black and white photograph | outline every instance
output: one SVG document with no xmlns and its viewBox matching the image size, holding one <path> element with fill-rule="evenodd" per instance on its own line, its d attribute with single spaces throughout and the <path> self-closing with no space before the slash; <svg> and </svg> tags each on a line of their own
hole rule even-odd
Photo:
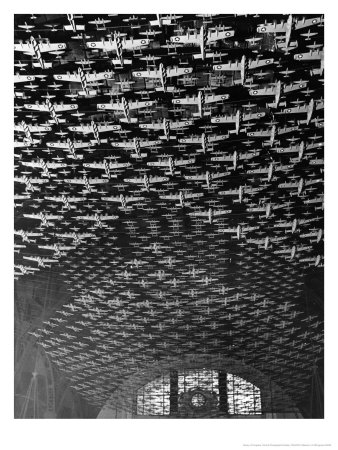
<svg viewBox="0 0 338 450">
<path fill-rule="evenodd" d="M 13 14 L 14 34 L 14 159 L 14 404 L 13 417 L 18 424 L 25 418 L 32 424 L 56 423 L 56 419 L 147 419 L 118 422 L 132 433 L 133 425 L 164 427 L 157 419 L 176 419 L 163 425 L 168 431 L 174 422 L 201 427 L 210 422 L 225 432 L 231 426 L 241 427 L 241 444 L 259 442 L 246 436 L 245 426 L 254 426 L 250 419 L 270 419 L 264 424 L 317 423 L 327 419 L 324 373 L 324 40 L 326 14 L 318 7 L 317 13 L 291 12 L 281 2 L 278 13 L 234 14 L 227 3 L 216 13 L 198 13 L 193 3 L 187 13 L 165 13 L 168 5 L 159 2 L 144 14 L 125 3 L 123 13 L 114 13 L 114 4 L 109 8 L 93 4 L 91 13 L 67 13 Z M 318 442 L 329 446 L 331 438 L 318 435 Z M 115 427 L 115 422 L 100 421 L 104 428 Z M 31 419 L 54 419 L 45 423 Z"/>
</svg>

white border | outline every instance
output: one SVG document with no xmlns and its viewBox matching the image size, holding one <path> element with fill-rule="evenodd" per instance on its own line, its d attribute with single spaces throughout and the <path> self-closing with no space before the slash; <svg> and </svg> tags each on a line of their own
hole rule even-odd
<svg viewBox="0 0 338 450">
<path fill-rule="evenodd" d="M 314 448 L 308 444 L 324 445 L 331 444 L 331 448 L 338 448 L 335 425 L 337 417 L 337 374 L 335 366 L 336 345 L 334 341 L 336 324 L 338 296 L 335 291 L 334 281 L 337 276 L 337 250 L 336 246 L 337 222 L 337 184 L 335 172 L 338 167 L 334 128 L 338 126 L 337 104 L 338 100 L 337 91 L 338 87 L 337 72 L 338 21 L 337 8 L 328 2 L 284 0 L 271 2 L 257 0 L 243 1 L 236 5 L 221 1 L 198 2 L 193 1 L 171 0 L 167 2 L 130 0 L 126 3 L 113 1 L 88 2 L 59 0 L 55 1 L 17 1 L 10 4 L 4 0 L 1 7 L 1 57 L 4 63 L 0 67 L 1 82 L 0 161 L 6 165 L 0 172 L 1 191 L 1 272 L 3 284 L 1 303 L 1 341 L 2 346 L 1 373 L 1 437 L 2 447 L 8 449 L 84 449 L 145 449 L 149 450 L 156 449 L 242 449 L 244 443 L 272 448 L 268 444 L 285 448 L 281 445 Z M 109 10 L 118 13 L 151 13 L 159 11 L 165 13 L 271 13 L 312 13 L 325 14 L 325 76 L 326 82 L 325 103 L 325 139 L 326 143 L 325 166 L 325 198 L 326 204 L 325 221 L 325 297 L 326 301 L 325 322 L 325 351 L 326 357 L 325 372 L 325 419 L 293 420 L 174 420 L 170 421 L 132 420 L 13 420 L 13 248 L 12 244 L 13 218 L 13 110 L 12 87 L 13 59 L 13 13 L 51 13 L 68 12 L 101 14 Z"/>
</svg>

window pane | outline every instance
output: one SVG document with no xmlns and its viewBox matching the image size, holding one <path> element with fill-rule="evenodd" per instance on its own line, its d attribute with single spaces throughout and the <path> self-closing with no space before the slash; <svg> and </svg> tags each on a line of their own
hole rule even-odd
<svg viewBox="0 0 338 450">
<path fill-rule="evenodd" d="M 168 375 L 156 379 L 138 390 L 137 397 L 137 415 L 168 415 L 170 411 L 170 379 Z"/>
<path fill-rule="evenodd" d="M 227 387 L 228 409 L 228 414 L 240 415 L 261 414 L 261 401 L 260 390 L 255 386 L 251 383 L 235 375 L 231 374 L 227 374 Z"/>
</svg>

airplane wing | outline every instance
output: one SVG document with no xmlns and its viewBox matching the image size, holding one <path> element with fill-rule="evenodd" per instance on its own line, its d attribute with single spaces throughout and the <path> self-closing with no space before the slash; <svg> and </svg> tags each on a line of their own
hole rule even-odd
<svg viewBox="0 0 338 450">
<path fill-rule="evenodd" d="M 226 115 L 228 116 L 217 117 L 211 118 L 211 123 L 235 123 L 236 121 L 236 115 Z"/>
<path fill-rule="evenodd" d="M 238 227 L 227 227 L 229 228 L 219 229 L 220 232 L 229 233 L 238 233 L 239 230 Z"/>
<path fill-rule="evenodd" d="M 221 156 L 211 157 L 211 161 L 217 161 L 232 162 L 234 159 L 233 155 L 225 155 Z"/>
<path fill-rule="evenodd" d="M 196 34 L 188 34 L 190 33 L 187 34 L 178 36 L 174 36 L 170 37 L 170 41 L 173 43 L 178 44 L 192 44 L 199 45 L 201 41 L 201 37 L 200 34 L 194 33 Z"/>
<path fill-rule="evenodd" d="M 142 184 L 144 182 L 144 178 L 127 178 L 129 179 L 124 179 L 125 182 L 135 183 L 138 184 Z"/>
<path fill-rule="evenodd" d="M 220 31 L 218 30 L 214 31 L 210 31 L 208 34 L 207 43 L 209 43 L 214 42 L 218 40 L 222 40 L 234 36 L 234 30 L 233 30 L 227 29 L 229 30 Z"/>
<path fill-rule="evenodd" d="M 78 73 L 73 74 L 69 73 L 67 74 L 57 74 L 53 75 L 53 78 L 58 81 L 62 81 L 75 82 L 80 83 L 80 77 Z"/>
<path fill-rule="evenodd" d="M 176 67 L 172 68 L 167 68 L 166 71 L 166 76 L 169 77 L 173 77 L 185 75 L 192 73 L 193 69 L 192 67 L 181 68 L 179 67 Z M 133 77 L 144 78 L 154 78 L 159 79 L 163 76 L 160 70 L 148 70 L 146 71 L 138 71 L 132 72 Z"/>
<path fill-rule="evenodd" d="M 85 180 L 82 178 L 73 178 L 71 179 L 64 179 L 64 182 L 74 184 L 85 184 Z"/>
<path fill-rule="evenodd" d="M 29 130 L 31 133 L 47 131 L 51 131 L 53 129 L 49 126 L 41 125 L 27 125 Z M 14 126 L 14 130 L 17 131 L 24 131 L 22 123 Z"/>
<path fill-rule="evenodd" d="M 220 141 L 227 138 L 229 136 L 225 135 L 210 135 L 212 136 L 208 136 L 208 142 L 213 142 Z"/>
<path fill-rule="evenodd" d="M 29 214 L 25 214 L 24 212 L 23 216 L 27 218 L 36 219 L 41 219 L 40 215 L 38 214 L 33 214 L 35 213 Z"/>
<path fill-rule="evenodd" d="M 284 87 L 283 91 L 285 94 L 288 93 L 300 90 L 305 88 L 306 87 L 307 87 L 308 82 L 306 81 L 301 82 L 303 83 L 296 83 L 285 86 Z"/>
<path fill-rule="evenodd" d="M 109 79 L 113 78 L 113 72 L 111 71 L 104 71 L 106 72 L 92 73 L 87 73 L 86 76 L 87 81 L 90 83 L 107 79 Z"/>
<path fill-rule="evenodd" d="M 48 168 L 52 168 L 56 169 L 57 168 L 62 168 L 67 167 L 67 164 L 63 163 L 48 162 L 46 163 L 47 167 Z"/>
<path fill-rule="evenodd" d="M 23 82 L 33 81 L 35 80 L 35 76 L 31 75 L 25 75 L 18 74 L 14 75 L 14 83 L 18 83 Z"/>
<path fill-rule="evenodd" d="M 24 259 L 28 260 L 37 261 L 38 259 L 38 257 L 30 256 L 23 256 Z"/>
<path fill-rule="evenodd" d="M 159 70 L 147 70 L 145 71 L 136 71 L 132 72 L 132 76 L 134 77 L 141 78 L 151 78 L 160 79 L 161 77 L 161 71 Z"/>
<path fill-rule="evenodd" d="M 33 184 L 42 184 L 50 182 L 48 181 L 50 180 L 36 178 L 32 178 L 28 180 Z"/>
<path fill-rule="evenodd" d="M 39 162 L 28 162 L 22 161 L 21 164 L 25 166 L 36 168 L 41 168 L 41 163 Z"/>
<path fill-rule="evenodd" d="M 83 166 L 85 167 L 99 169 L 103 169 L 105 168 L 105 164 L 103 163 L 84 163 Z"/>
<path fill-rule="evenodd" d="M 53 104 L 53 109 L 54 107 L 55 112 L 61 112 L 70 110 L 74 110 L 78 109 L 78 105 L 76 104 L 58 104 L 60 105 Z M 25 104 L 24 107 L 28 109 L 39 111 L 44 111 L 48 112 L 49 110 L 48 106 L 45 104 Z"/>
<path fill-rule="evenodd" d="M 223 64 L 221 64 L 213 65 L 213 70 L 216 71 L 240 71 L 242 68 L 242 64 L 240 61 L 236 61 L 234 62 L 230 62 Z"/>
<path fill-rule="evenodd" d="M 163 123 L 149 123 L 147 124 L 140 124 L 139 127 L 141 129 L 146 129 L 163 130 L 164 128 L 164 127 Z"/>
<path fill-rule="evenodd" d="M 122 103 L 107 103 L 105 104 L 97 104 L 97 108 L 98 110 L 103 109 L 108 110 L 119 111 L 123 111 L 124 109 L 124 107 Z"/>
<path fill-rule="evenodd" d="M 53 202 L 60 202 L 64 201 L 62 199 L 62 197 L 45 197 L 46 200 L 49 200 Z"/>
<path fill-rule="evenodd" d="M 167 177 L 152 176 L 148 178 L 151 183 L 154 183 L 167 181 L 170 179 Z"/>
<path fill-rule="evenodd" d="M 206 175 L 204 174 L 200 174 L 202 175 L 184 175 L 184 178 L 188 180 L 195 180 L 199 181 L 200 180 L 204 180 L 206 179 Z"/>
<path fill-rule="evenodd" d="M 191 67 L 182 67 L 184 68 L 178 67 L 172 67 L 174 68 L 169 68 L 165 71 L 167 72 L 167 77 L 172 77 L 190 74 L 191 73 L 193 72 L 193 68 Z"/>
<path fill-rule="evenodd" d="M 128 105 L 128 109 L 131 110 L 143 108 L 151 106 L 156 102 L 153 101 L 138 101 L 134 102 L 130 102 L 126 105 Z M 102 109 L 120 111 L 124 111 L 125 107 L 122 103 L 109 103 L 107 104 L 98 104 L 97 107 L 98 109 Z"/>
<path fill-rule="evenodd" d="M 296 188 L 300 185 L 299 184 L 298 182 L 291 183 L 293 182 L 285 182 L 287 183 L 282 183 L 278 184 L 278 188 Z"/>
<path fill-rule="evenodd" d="M 60 220 L 64 217 L 61 215 L 56 215 L 46 214 L 45 216 L 47 220 Z"/>
<path fill-rule="evenodd" d="M 175 104 L 192 105 L 196 105 L 200 102 L 199 101 L 198 97 L 184 97 L 186 98 L 172 99 L 172 103 Z"/>
<path fill-rule="evenodd" d="M 87 181 L 91 184 L 101 184 L 108 183 L 109 180 L 107 180 L 99 178 L 92 178 Z"/>
<path fill-rule="evenodd" d="M 277 88 L 273 86 L 271 87 L 269 87 L 253 89 L 249 90 L 249 95 L 254 96 L 258 96 L 262 95 L 273 96 L 276 94 Z"/>
<path fill-rule="evenodd" d="M 217 217 L 218 216 L 231 213 L 233 211 L 231 210 L 214 210 L 213 213 L 213 215 Z"/>
<path fill-rule="evenodd" d="M 86 46 L 91 49 L 101 49 L 105 51 L 117 51 L 117 44 L 115 40 L 108 39 L 110 40 L 106 40 L 91 42 L 86 42 Z M 132 39 L 128 40 L 123 38 L 121 41 L 122 45 L 122 49 L 127 50 L 131 50 L 148 46 L 151 42 L 150 39 Z"/>
<path fill-rule="evenodd" d="M 93 128 L 90 124 L 86 125 L 82 124 L 82 125 L 68 127 L 70 131 L 80 132 L 84 134 L 94 133 L 93 132 Z M 97 124 L 97 127 L 99 132 L 113 131 L 119 130 L 121 129 L 121 125 L 101 124 Z"/>
<path fill-rule="evenodd" d="M 184 198 L 188 198 L 186 199 L 193 198 L 199 198 L 204 196 L 204 194 L 202 193 L 185 193 L 184 196 Z"/>
<path fill-rule="evenodd" d="M 85 215 L 83 216 L 79 216 L 73 217 L 76 219 L 81 220 L 85 220 L 96 221 L 97 219 L 95 215 Z"/>
<path fill-rule="evenodd" d="M 102 200 L 107 201 L 117 202 L 121 202 L 121 200 L 119 196 L 110 196 L 106 197 L 101 197 Z"/>
<path fill-rule="evenodd" d="M 47 147 L 61 148 L 68 149 L 72 146 L 75 148 L 86 148 L 90 146 L 91 144 L 88 142 L 84 142 L 78 141 L 80 142 L 73 141 L 75 142 L 48 142 L 46 143 Z"/>
<path fill-rule="evenodd" d="M 229 99 L 229 94 L 222 94 L 220 95 L 209 95 L 205 96 L 205 104 L 209 104 Z"/>
<path fill-rule="evenodd" d="M 180 199 L 180 195 L 178 194 L 169 194 L 167 195 L 162 195 L 158 196 L 162 199 L 169 200 L 178 200 Z"/>
<path fill-rule="evenodd" d="M 221 178 L 230 174 L 230 172 L 221 172 L 217 173 L 211 174 L 210 173 L 211 179 L 217 179 Z"/>
<path fill-rule="evenodd" d="M 155 101 L 135 101 L 137 102 L 132 102 L 128 103 L 129 110 L 131 110 L 143 108 L 151 106 L 155 104 Z"/>
<path fill-rule="evenodd" d="M 84 201 L 84 198 L 82 197 L 67 197 L 67 200 L 70 202 L 80 202 Z"/>
<path fill-rule="evenodd" d="M 163 144 L 162 143 L 162 141 L 158 140 L 148 141 L 150 140 L 144 140 L 146 141 L 140 140 L 142 141 L 138 141 L 139 146 L 142 148 L 159 145 Z M 126 144 L 131 148 L 134 148 L 135 146 L 135 141 Z M 123 142 L 121 146 L 125 145 L 124 144 Z"/>
<path fill-rule="evenodd" d="M 194 211 L 196 212 L 191 212 L 187 214 L 198 217 L 200 216 L 203 217 L 207 217 L 209 216 L 209 212 L 207 211 Z"/>
<path fill-rule="evenodd" d="M 108 165 L 109 169 L 115 169 L 127 167 L 129 167 L 132 165 L 129 163 L 115 163 L 109 162 Z M 103 169 L 105 168 L 105 164 L 103 163 L 97 162 L 99 163 L 84 163 L 83 165 L 84 167 L 95 168 Z"/>
<path fill-rule="evenodd" d="M 195 162 L 195 158 L 191 158 L 193 159 L 183 160 L 175 160 L 174 164 L 176 165 L 174 166 L 181 166 L 190 164 L 194 164 Z"/>
<path fill-rule="evenodd" d="M 182 128 L 186 126 L 190 126 L 194 124 L 194 121 L 192 120 L 185 120 L 183 121 L 170 121 L 170 129 L 174 130 L 177 129 Z"/>
<path fill-rule="evenodd" d="M 115 220 L 119 218 L 119 216 L 111 215 L 106 215 L 104 216 L 100 216 L 100 220 L 104 221 L 107 220 Z"/>
<path fill-rule="evenodd" d="M 56 104 L 58 105 L 53 104 L 53 106 L 55 110 L 55 112 L 60 112 L 72 110 L 78 109 L 78 105 L 76 104 Z M 48 111 L 48 106 L 47 109 Z"/>
<path fill-rule="evenodd" d="M 39 43 L 38 45 L 41 53 L 58 51 L 67 49 L 66 48 L 66 44 L 64 43 Z M 20 51 L 34 55 L 35 51 L 33 46 L 31 43 L 23 44 L 25 43 L 14 44 L 14 51 Z"/>
<path fill-rule="evenodd" d="M 259 113 L 255 113 L 243 114 L 241 120 L 244 121 L 256 120 L 260 118 L 265 116 L 267 114 L 264 112 L 257 112 Z"/>
<path fill-rule="evenodd" d="M 143 197 L 139 196 L 141 197 L 126 196 L 125 199 L 127 203 L 129 202 L 142 200 L 145 198 Z"/>
<path fill-rule="evenodd" d="M 147 162 L 148 167 L 149 166 L 158 167 L 169 167 L 169 163 L 167 159 L 166 161 Z"/>
</svg>

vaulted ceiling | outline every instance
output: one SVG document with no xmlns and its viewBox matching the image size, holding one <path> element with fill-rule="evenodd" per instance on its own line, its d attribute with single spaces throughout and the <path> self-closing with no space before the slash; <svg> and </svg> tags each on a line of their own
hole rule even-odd
<svg viewBox="0 0 338 450">
<path fill-rule="evenodd" d="M 48 310 L 29 331 L 78 392 L 95 406 L 101 406 L 124 380 L 160 361 L 190 354 L 222 355 L 240 360 L 270 377 L 300 405 L 308 397 L 314 367 L 323 364 L 322 276 L 323 266 L 323 109 L 323 18 L 319 16 L 217 15 L 153 15 L 15 15 L 15 270 L 18 311 L 25 298 L 27 283 L 46 291 Z"/>
</svg>

